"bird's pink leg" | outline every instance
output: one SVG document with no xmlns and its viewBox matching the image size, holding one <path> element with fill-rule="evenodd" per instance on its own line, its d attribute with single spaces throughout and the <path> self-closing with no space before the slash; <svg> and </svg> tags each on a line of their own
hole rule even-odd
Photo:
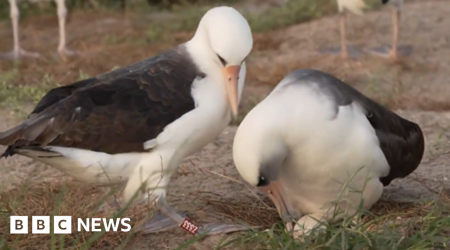
<svg viewBox="0 0 450 250">
<path fill-rule="evenodd" d="M 58 53 L 59 53 L 61 57 L 65 58 L 66 56 L 79 55 L 80 55 L 80 52 L 67 49 L 66 44 L 66 31 L 65 27 L 67 15 L 67 9 L 65 4 L 65 0 L 55 0 L 57 6 L 57 10 L 59 29 L 59 38 Z"/>
<path fill-rule="evenodd" d="M 14 46 L 12 51 L 8 53 L 1 54 L 0 57 L 14 60 L 18 60 L 21 57 L 33 57 L 35 58 L 40 56 L 40 54 L 35 52 L 30 52 L 26 51 L 20 47 L 19 34 L 19 29 L 18 25 L 19 17 L 19 12 L 16 0 L 7 0 L 9 1 L 10 9 L 10 17 L 12 22 L 13 34 Z"/>
<path fill-rule="evenodd" d="M 408 54 L 411 52 L 408 52 L 408 48 L 404 46 L 399 48 L 398 49 L 399 32 L 399 28 L 400 10 L 401 9 L 397 8 L 393 10 L 392 15 L 392 42 L 391 46 L 383 46 L 373 49 L 369 50 L 369 53 L 376 56 L 393 59 L 394 61 L 398 59 L 399 49 L 402 54 Z"/>
<path fill-rule="evenodd" d="M 398 45 L 399 30 L 399 26 L 400 10 L 396 9 L 397 10 L 394 10 L 392 15 L 393 27 L 393 34 L 392 47 L 390 52 L 389 55 L 392 59 L 396 60 L 398 57 L 397 49 Z"/>
<path fill-rule="evenodd" d="M 340 54 L 343 59 L 347 59 L 349 56 L 347 49 L 346 40 L 346 16 L 344 12 L 341 12 L 340 15 L 340 28 L 341 46 L 341 54 Z"/>
</svg>

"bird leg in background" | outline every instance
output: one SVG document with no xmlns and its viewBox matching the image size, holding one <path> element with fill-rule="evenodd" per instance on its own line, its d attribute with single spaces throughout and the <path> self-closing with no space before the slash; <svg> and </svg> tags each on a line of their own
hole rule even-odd
<svg viewBox="0 0 450 250">
<path fill-rule="evenodd" d="M 67 15 L 67 9 L 65 4 L 65 0 L 55 0 L 55 1 L 57 5 L 57 10 L 59 29 L 59 38 L 58 53 L 59 53 L 61 57 L 65 58 L 65 56 L 77 55 L 81 53 L 74 51 L 68 50 L 66 47 L 66 31 L 65 27 Z"/>
<path fill-rule="evenodd" d="M 35 52 L 29 52 L 24 50 L 20 47 L 19 34 L 19 28 L 18 24 L 19 20 L 19 12 L 17 4 L 17 0 L 7 0 L 9 1 L 10 9 L 10 16 L 12 24 L 13 32 L 13 38 L 14 44 L 13 51 L 12 51 L 8 53 L 1 54 L 0 57 L 16 60 L 20 58 L 21 57 L 40 57 L 40 54 Z"/>
<path fill-rule="evenodd" d="M 346 16 L 345 11 L 342 11 L 340 14 L 340 28 L 341 46 L 341 54 L 340 54 L 343 59 L 347 59 L 349 57 L 347 49 L 346 40 Z"/>
<path fill-rule="evenodd" d="M 397 59 L 398 56 L 397 51 L 398 44 L 399 30 L 399 29 L 400 9 L 395 9 L 392 14 L 393 30 L 392 47 L 390 52 L 389 55 L 392 59 Z"/>
<path fill-rule="evenodd" d="M 361 49 L 356 46 L 347 46 L 346 33 L 346 23 L 347 15 L 345 10 L 339 12 L 339 27 L 340 41 L 340 45 L 333 48 L 329 48 L 319 49 L 318 53 L 324 54 L 328 54 L 328 53 L 336 55 L 340 55 L 340 57 L 344 59 L 353 58 L 358 58 L 361 54 Z"/>
<path fill-rule="evenodd" d="M 385 45 L 369 50 L 368 52 L 373 55 L 391 59 L 393 60 L 397 60 L 399 55 L 406 56 L 410 55 L 412 52 L 412 46 L 398 46 L 399 34 L 399 30 L 400 30 L 399 26 L 400 14 L 401 10 L 399 8 L 395 8 L 392 13 L 392 45 Z"/>
<path fill-rule="evenodd" d="M 253 228 L 245 226 L 236 224 L 231 224 L 213 223 L 201 228 L 196 226 L 186 218 L 187 212 L 178 213 L 173 209 L 166 204 L 165 198 L 161 197 L 156 201 L 156 205 L 161 213 L 153 217 L 147 224 L 142 227 L 139 231 L 143 233 L 155 233 L 168 230 L 174 228 L 178 226 L 193 234 L 204 234 L 209 235 L 239 231 L 247 230 Z"/>
</svg>

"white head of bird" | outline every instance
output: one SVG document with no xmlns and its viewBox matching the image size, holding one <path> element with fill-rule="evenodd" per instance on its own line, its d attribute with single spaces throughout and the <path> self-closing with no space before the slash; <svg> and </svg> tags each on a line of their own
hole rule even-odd
<svg viewBox="0 0 450 250">
<path fill-rule="evenodd" d="M 288 154 L 288 149 L 283 136 L 276 130 L 282 127 L 277 119 L 271 120 L 260 121 L 257 126 L 251 121 L 255 121 L 256 111 L 263 110 L 271 111 L 261 103 L 248 113 L 238 128 L 233 143 L 233 160 L 238 171 L 243 179 L 253 186 L 264 186 L 277 179 L 279 174 L 279 170 Z"/>
<path fill-rule="evenodd" d="M 238 11 L 231 7 L 227 7 L 223 6 L 210 9 L 202 18 L 195 34 L 189 43 L 194 51 L 194 54 L 198 56 L 202 60 L 197 60 L 197 64 L 206 71 L 213 71 L 219 69 L 223 77 L 228 100 L 233 116 L 237 117 L 239 100 L 238 87 L 238 82 L 242 65 L 252 49 L 253 41 L 251 29 L 247 21 Z"/>
</svg>

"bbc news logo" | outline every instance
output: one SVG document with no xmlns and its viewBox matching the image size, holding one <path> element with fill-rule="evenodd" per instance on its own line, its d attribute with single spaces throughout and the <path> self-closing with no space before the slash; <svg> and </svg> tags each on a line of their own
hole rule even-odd
<svg viewBox="0 0 450 250">
<path fill-rule="evenodd" d="M 107 232 L 111 231 L 116 232 L 120 231 L 127 232 L 131 230 L 130 219 L 128 218 L 115 218 L 117 219 L 110 218 L 89 218 L 85 220 L 78 218 L 77 223 L 77 230 L 79 233 L 83 229 L 86 231 L 98 232 L 102 231 L 101 225 Z M 72 216 L 53 216 L 53 234 L 72 234 Z M 51 224 L 50 216 L 32 216 L 32 234 L 50 234 Z M 10 234 L 28 234 L 28 216 L 10 216 Z M 120 227 L 121 224 L 124 227 Z"/>
</svg>

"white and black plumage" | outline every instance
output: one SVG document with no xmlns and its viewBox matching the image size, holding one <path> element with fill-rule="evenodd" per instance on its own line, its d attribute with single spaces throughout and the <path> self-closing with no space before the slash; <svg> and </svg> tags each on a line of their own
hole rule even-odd
<svg viewBox="0 0 450 250">
<path fill-rule="evenodd" d="M 337 0 L 339 13 L 340 13 L 340 27 L 341 45 L 340 54 L 342 58 L 348 58 L 349 56 L 346 39 L 346 18 L 345 11 L 347 10 L 355 14 L 359 15 L 363 15 L 363 10 L 367 7 L 364 0 Z M 392 14 L 393 24 L 393 28 L 392 45 L 391 49 L 387 51 L 383 48 L 373 50 L 371 54 L 387 57 L 394 59 L 398 58 L 397 48 L 398 44 L 399 28 L 399 24 L 400 12 L 403 6 L 403 0 L 382 0 L 383 5 L 389 3 L 394 6 L 394 10 Z"/>
<path fill-rule="evenodd" d="M 8 0 L 10 7 L 10 16 L 12 24 L 13 32 L 13 49 L 11 52 L 0 55 L 0 57 L 17 60 L 21 57 L 40 57 L 40 54 L 36 52 L 30 52 L 25 50 L 20 46 L 19 31 L 19 15 L 20 15 L 17 3 L 19 0 Z M 80 54 L 79 52 L 75 51 L 68 50 L 66 47 L 66 31 L 65 26 L 67 15 L 67 9 L 65 4 L 65 0 L 54 0 L 57 6 L 57 10 L 59 29 L 59 44 L 57 50 L 60 55 L 64 57 L 70 55 Z M 33 2 L 42 1 L 40 0 L 27 0 Z"/>
<path fill-rule="evenodd" d="M 317 70 L 297 70 L 286 76 L 268 96 L 248 113 L 240 125 L 235 136 L 233 148 L 233 158 L 240 175 L 252 185 L 257 186 L 269 196 L 275 204 L 288 229 L 292 229 L 294 222 L 297 236 L 304 234 L 324 223 L 335 221 L 342 218 L 343 214 L 333 217 L 335 201 L 350 217 L 355 213 L 363 197 L 362 209 L 368 209 L 380 198 L 384 187 L 390 184 L 392 180 L 408 176 L 419 166 L 424 152 L 424 139 L 421 129 L 416 123 L 406 120 L 372 100 L 333 76 Z"/>
<path fill-rule="evenodd" d="M 245 18 L 232 7 L 218 7 L 210 10 L 202 17 L 194 37 L 189 41 L 169 51 L 123 68 L 66 86 L 53 89 L 43 97 L 26 121 L 8 131 L 0 133 L 0 145 L 9 146 L 3 156 L 17 154 L 26 156 L 59 169 L 80 180 L 100 185 L 127 183 L 124 192 L 125 201 L 130 200 L 143 183 L 152 193 L 143 192 L 145 198 L 157 199 L 157 204 L 163 212 L 179 224 L 183 221 L 182 217 L 165 204 L 166 186 L 172 173 L 184 158 L 199 150 L 221 133 L 237 113 L 246 73 L 245 60 L 252 48 L 253 42 L 251 30 Z M 222 232 L 236 228 L 217 225 L 211 232 Z M 162 229 L 157 226 L 150 226 L 147 231 L 156 231 Z"/>
</svg>

